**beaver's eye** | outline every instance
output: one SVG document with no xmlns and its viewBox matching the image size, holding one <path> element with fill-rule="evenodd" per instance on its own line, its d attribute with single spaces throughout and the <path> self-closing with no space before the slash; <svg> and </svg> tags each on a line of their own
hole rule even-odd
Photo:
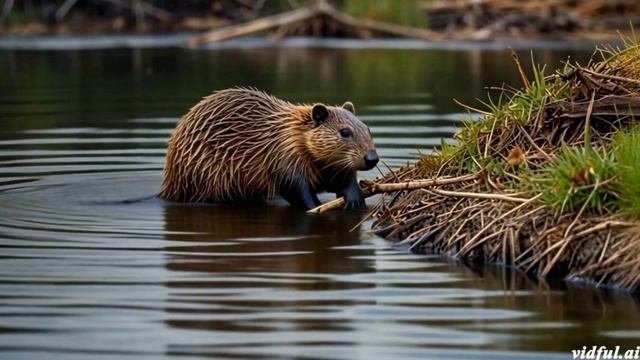
<svg viewBox="0 0 640 360">
<path fill-rule="evenodd" d="M 344 128 L 339 131 L 341 137 L 347 139 L 345 138 L 349 138 L 353 135 L 352 134 L 351 130 L 347 128 Z"/>
</svg>

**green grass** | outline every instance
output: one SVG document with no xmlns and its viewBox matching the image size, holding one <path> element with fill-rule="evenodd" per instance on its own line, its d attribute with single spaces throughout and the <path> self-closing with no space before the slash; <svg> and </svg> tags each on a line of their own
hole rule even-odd
<svg viewBox="0 0 640 360">
<path fill-rule="evenodd" d="M 455 137 L 463 151 L 459 171 L 464 172 L 473 172 L 483 169 L 491 171 L 500 170 L 503 158 L 495 158 L 494 155 L 502 150 L 508 151 L 512 149 L 499 149 L 493 148 L 485 153 L 485 149 L 482 145 L 488 137 L 499 140 L 498 144 L 509 147 L 510 139 L 517 125 L 524 125 L 531 121 L 549 99 L 556 99 L 560 95 L 555 93 L 556 89 L 564 93 L 562 86 L 545 82 L 545 67 L 534 66 L 532 73 L 533 81 L 525 80 L 525 88 L 520 90 L 506 89 L 500 92 L 496 100 L 490 97 L 485 101 L 480 101 L 485 108 L 484 112 L 491 115 L 484 116 L 481 120 L 463 119 L 463 129 Z"/>
<path fill-rule="evenodd" d="M 640 126 L 637 125 L 628 130 L 618 133 L 614 140 L 614 151 L 618 165 L 617 170 L 618 175 L 617 184 L 618 191 L 620 195 L 618 203 L 619 208 L 622 213 L 629 216 L 640 218 Z"/>
<path fill-rule="evenodd" d="M 612 181 L 616 181 L 616 172 L 618 168 L 613 153 L 607 150 L 584 148 L 573 148 L 563 145 L 561 150 L 552 163 L 546 165 L 528 177 L 525 186 L 528 186 L 538 193 L 542 193 L 542 201 L 558 214 L 579 210 L 584 206 L 589 210 L 599 213 L 610 213 L 615 212 L 616 208 L 615 202 L 617 197 L 613 191 Z"/>
<path fill-rule="evenodd" d="M 26 23 L 32 20 L 33 20 L 26 15 L 24 11 L 12 11 L 9 15 L 7 22 L 8 25 L 13 26 Z"/>
<path fill-rule="evenodd" d="M 535 192 L 543 194 L 542 201 L 559 214 L 578 210 L 584 205 L 586 209 L 600 213 L 619 213 L 629 217 L 640 218 L 640 126 L 636 125 L 630 129 L 621 131 L 615 135 L 612 143 L 606 149 L 594 149 L 590 147 L 572 148 L 564 145 L 554 161 L 528 176 L 525 185 Z"/>
<path fill-rule="evenodd" d="M 590 131 L 586 131 L 584 137 L 585 147 L 570 147 L 564 144 L 552 162 L 531 168 L 524 163 L 512 168 L 505 164 L 505 157 L 517 143 L 513 141 L 514 129 L 528 124 L 547 103 L 568 97 L 571 90 L 569 84 L 563 80 L 545 81 L 545 67 L 534 66 L 530 80 L 523 77 L 524 86 L 521 90 L 504 89 L 495 100 L 491 98 L 483 103 L 488 115 L 477 121 L 470 119 L 463 121 L 464 127 L 456 136 L 458 146 L 442 146 L 441 154 L 451 156 L 459 156 L 455 162 L 460 173 L 474 172 L 482 170 L 499 177 L 504 177 L 506 171 L 520 176 L 525 180 L 521 183 L 507 179 L 505 185 L 510 188 L 532 191 L 543 194 L 541 201 L 558 214 L 581 210 L 583 206 L 587 210 L 601 214 L 621 212 L 628 215 L 640 218 L 640 126 L 619 134 L 613 143 L 608 143 L 605 148 L 592 149 Z M 491 147 L 486 151 L 485 145 L 491 136 Z"/>
<path fill-rule="evenodd" d="M 530 76 L 525 75 L 517 56 L 513 54 L 517 69 L 521 76 L 523 87 L 519 89 L 503 87 L 498 94 L 482 103 L 483 109 L 466 108 L 485 114 L 479 121 L 470 116 L 462 121 L 463 129 L 455 135 L 456 145 L 443 144 L 435 152 L 454 174 L 463 174 L 484 171 L 490 179 L 497 179 L 500 187 L 518 192 L 541 194 L 540 201 L 557 215 L 581 211 L 605 215 L 622 215 L 626 217 L 640 219 L 640 124 L 625 128 L 628 120 L 587 116 L 571 119 L 559 117 L 550 120 L 548 112 L 557 101 L 589 101 L 594 90 L 574 76 L 576 68 L 568 63 L 554 77 L 545 77 L 545 67 L 534 66 Z M 640 79 L 640 47 L 635 40 L 626 44 L 630 47 L 616 53 L 602 63 L 616 70 L 616 74 L 633 79 Z M 606 134 L 590 131 L 608 121 L 613 128 Z M 627 82 L 617 86 L 628 86 L 620 94 L 637 94 L 640 90 Z M 602 94 L 597 91 L 592 101 L 602 101 Z M 565 126 L 557 132 L 555 126 Z M 542 118 L 541 123 L 533 122 Z"/>
<path fill-rule="evenodd" d="M 341 3 L 341 9 L 345 12 L 353 16 L 361 18 L 398 24 L 408 26 L 423 28 L 427 28 L 426 14 L 418 7 L 421 1 L 415 0 L 343 0 Z"/>
</svg>

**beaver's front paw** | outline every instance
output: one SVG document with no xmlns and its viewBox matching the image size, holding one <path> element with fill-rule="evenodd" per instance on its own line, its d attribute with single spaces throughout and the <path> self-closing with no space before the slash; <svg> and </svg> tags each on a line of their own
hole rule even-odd
<svg viewBox="0 0 640 360">
<path fill-rule="evenodd" d="M 356 185 L 355 187 L 352 186 L 345 189 L 342 194 L 345 200 L 345 209 L 366 209 L 366 205 L 364 197 L 362 192 L 360 188 Z"/>
</svg>

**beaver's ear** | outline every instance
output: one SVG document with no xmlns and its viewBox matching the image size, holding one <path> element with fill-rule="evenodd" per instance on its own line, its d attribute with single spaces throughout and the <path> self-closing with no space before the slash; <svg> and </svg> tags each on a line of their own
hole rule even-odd
<svg viewBox="0 0 640 360">
<path fill-rule="evenodd" d="M 326 106 L 322 104 L 318 104 L 314 105 L 311 112 L 311 116 L 315 126 L 318 126 L 322 124 L 327 118 L 329 114 L 328 110 Z"/>
<path fill-rule="evenodd" d="M 350 112 L 355 115 L 355 108 L 352 102 L 348 101 L 342 105 L 342 108 Z"/>
</svg>

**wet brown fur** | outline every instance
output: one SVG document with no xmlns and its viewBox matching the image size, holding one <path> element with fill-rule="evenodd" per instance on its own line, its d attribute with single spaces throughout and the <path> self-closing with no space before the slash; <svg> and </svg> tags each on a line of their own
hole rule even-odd
<svg viewBox="0 0 640 360">
<path fill-rule="evenodd" d="M 373 148 L 373 142 L 368 128 L 347 109 L 353 109 L 349 102 L 341 107 L 327 107 L 329 115 L 321 125 L 316 125 L 311 117 L 312 106 L 292 104 L 255 89 L 234 88 L 215 92 L 198 103 L 182 118 L 169 141 L 160 196 L 171 200 L 186 202 L 217 202 L 252 199 L 277 196 L 285 183 L 305 179 L 316 193 L 330 188 L 337 179 L 355 175 L 355 171 L 363 168 L 362 160 L 365 153 Z M 339 138 L 338 131 L 346 126 L 353 132 L 353 141 L 347 142 Z"/>
</svg>

